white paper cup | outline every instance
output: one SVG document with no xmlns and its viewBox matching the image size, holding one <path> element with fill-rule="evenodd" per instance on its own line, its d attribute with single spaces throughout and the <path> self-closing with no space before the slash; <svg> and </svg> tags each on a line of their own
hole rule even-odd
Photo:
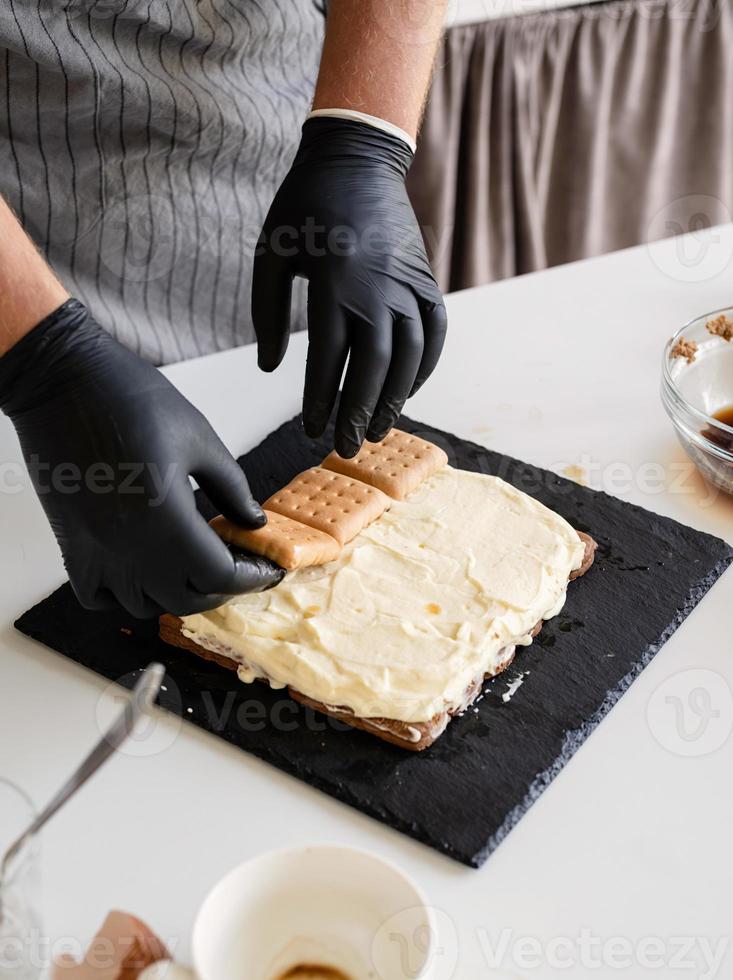
<svg viewBox="0 0 733 980">
<path fill-rule="evenodd" d="M 364 851 L 338 846 L 315 846 L 266 853 L 237 867 L 213 888 L 201 907 L 193 931 L 193 955 L 197 980 L 278 980 L 296 967 L 306 965 L 340 971 L 349 980 L 429 980 L 436 944 L 434 916 L 418 887 L 398 868 Z M 154 977 L 178 978 L 177 968 L 161 966 Z"/>
</svg>

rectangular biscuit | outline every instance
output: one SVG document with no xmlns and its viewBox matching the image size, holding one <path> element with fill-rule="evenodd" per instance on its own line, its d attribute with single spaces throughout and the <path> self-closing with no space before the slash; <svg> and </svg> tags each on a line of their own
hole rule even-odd
<svg viewBox="0 0 733 980">
<path fill-rule="evenodd" d="M 335 560 L 341 552 L 341 546 L 333 536 L 275 512 L 264 510 L 269 521 L 264 527 L 252 530 L 241 528 L 220 515 L 211 522 L 211 526 L 225 542 L 266 557 L 281 567 L 287 570 L 322 564 Z"/>
<path fill-rule="evenodd" d="M 449 462 L 446 453 L 437 446 L 423 439 L 393 428 L 381 443 L 372 443 L 365 441 L 357 454 L 351 459 L 343 459 L 333 450 L 322 463 L 322 467 L 371 485 L 394 499 L 402 500 L 424 480 Z"/>
<path fill-rule="evenodd" d="M 320 467 L 313 467 L 296 476 L 286 487 L 272 495 L 263 505 L 268 510 L 290 518 L 333 537 L 343 546 L 385 511 L 391 503 L 390 499 L 378 489 L 354 479 Z"/>
</svg>

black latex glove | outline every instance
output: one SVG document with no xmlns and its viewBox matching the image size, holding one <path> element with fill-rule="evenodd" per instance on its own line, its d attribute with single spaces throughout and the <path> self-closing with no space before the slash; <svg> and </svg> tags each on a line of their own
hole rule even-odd
<svg viewBox="0 0 733 980">
<path fill-rule="evenodd" d="M 379 442 L 393 426 L 406 399 L 422 385 L 437 364 L 445 338 L 446 314 L 442 296 L 429 267 L 420 230 L 405 189 L 405 178 L 413 155 L 405 141 L 363 123 L 318 117 L 305 123 L 300 147 L 292 167 L 276 195 L 265 222 L 255 256 L 252 297 L 252 312 L 261 369 L 272 372 L 282 360 L 288 343 L 293 276 L 308 278 L 308 320 L 309 342 L 303 405 L 304 428 L 310 437 L 321 436 L 331 414 L 348 354 L 349 360 L 337 417 L 335 448 L 345 458 L 356 454 L 364 438 Z"/>
<path fill-rule="evenodd" d="M 250 528 L 265 524 L 263 512 L 251 495 L 245 475 L 202 415 L 155 368 L 123 347 L 100 327 L 81 303 L 71 299 L 16 344 L 0 361 L 0 406 L 15 424 L 32 480 L 61 548 L 71 583 L 82 605 L 93 610 L 115 606 L 115 599 L 134 616 L 144 618 L 167 612 L 180 615 L 214 608 L 230 594 L 262 590 L 276 584 L 284 574 L 264 559 L 233 556 L 197 511 L 188 475 L 194 476 L 215 505 L 231 520 Z"/>
</svg>

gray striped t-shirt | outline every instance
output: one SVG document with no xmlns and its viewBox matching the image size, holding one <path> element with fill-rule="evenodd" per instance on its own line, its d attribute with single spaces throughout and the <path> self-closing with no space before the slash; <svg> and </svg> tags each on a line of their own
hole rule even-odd
<svg viewBox="0 0 733 980">
<path fill-rule="evenodd" d="M 0 190 L 71 292 L 89 305 L 99 320 L 125 344 L 158 364 L 232 347 L 253 340 L 249 304 L 252 252 L 263 218 L 295 152 L 314 87 L 324 31 L 323 3 L 316 0 L 2 0 L 0 7 Z M 295 326 L 302 326 L 302 289 L 294 313 Z"/>
</svg>

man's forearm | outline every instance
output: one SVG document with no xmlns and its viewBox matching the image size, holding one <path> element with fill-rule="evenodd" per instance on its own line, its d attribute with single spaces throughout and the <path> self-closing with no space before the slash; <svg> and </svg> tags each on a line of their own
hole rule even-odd
<svg viewBox="0 0 733 980">
<path fill-rule="evenodd" d="M 69 298 L 69 294 L 59 282 L 44 259 L 28 237 L 4 200 L 0 196 L 0 356 L 5 353 L 22 337 Z"/>
<path fill-rule="evenodd" d="M 417 133 L 447 6 L 446 0 L 330 0 L 325 42 L 313 109 L 339 108 L 355 110 L 379 117 L 401 128 L 414 138 Z"/>
</svg>

